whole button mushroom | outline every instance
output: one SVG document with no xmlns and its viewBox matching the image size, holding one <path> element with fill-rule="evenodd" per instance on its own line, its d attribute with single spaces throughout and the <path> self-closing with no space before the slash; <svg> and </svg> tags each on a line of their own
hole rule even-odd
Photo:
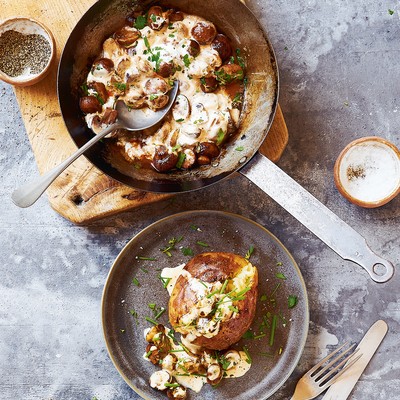
<svg viewBox="0 0 400 400">
<path fill-rule="evenodd" d="M 211 142 L 202 142 L 197 146 L 196 151 L 200 156 L 205 156 L 209 158 L 210 159 L 215 158 L 219 155 L 220 151 L 218 147 L 215 143 Z"/>
<path fill-rule="evenodd" d="M 241 80 L 244 78 L 244 74 L 243 70 L 239 65 L 235 64 L 227 64 L 222 66 L 215 72 L 218 81 L 221 85 L 225 85 L 237 80 Z"/>
<path fill-rule="evenodd" d="M 166 146 L 161 145 L 156 148 L 152 163 L 153 166 L 157 171 L 162 172 L 166 172 L 171 170 L 175 167 L 178 160 L 178 156 L 174 153 L 169 153 L 166 147 Z"/>
<path fill-rule="evenodd" d="M 164 20 L 163 15 L 162 8 L 159 6 L 152 6 L 148 11 L 147 24 L 154 30 L 160 30 L 165 22 L 165 18 Z"/>
<path fill-rule="evenodd" d="M 210 44 L 213 40 L 215 37 L 217 32 L 215 26 L 211 23 L 203 22 L 199 22 L 192 28 L 191 33 L 192 37 L 200 44 L 203 45 Z"/>
<path fill-rule="evenodd" d="M 168 16 L 169 22 L 174 22 L 181 21 L 184 19 L 184 15 L 181 11 L 173 10 L 175 9 L 171 9 L 169 10 L 168 11 Z"/>
<path fill-rule="evenodd" d="M 220 56 L 221 60 L 224 61 L 228 59 L 232 54 L 232 48 L 230 44 L 229 40 L 225 35 L 221 34 L 217 34 L 213 41 L 211 45 L 213 49 L 217 51 Z"/>
<path fill-rule="evenodd" d="M 205 93 L 209 93 L 213 92 L 217 89 L 219 84 L 218 83 L 217 79 L 213 76 L 210 76 L 206 77 L 202 77 L 200 80 L 201 85 L 200 86 L 201 90 Z"/>
<path fill-rule="evenodd" d="M 83 113 L 89 114 L 99 112 L 103 111 L 102 110 L 102 106 L 97 98 L 93 96 L 85 96 L 80 99 L 79 106 Z"/>
<path fill-rule="evenodd" d="M 155 77 L 157 78 L 151 78 L 146 81 L 144 85 L 144 91 L 146 94 L 167 93 L 169 89 L 169 86 L 163 79 Z"/>
<path fill-rule="evenodd" d="M 128 26 L 126 26 L 115 32 L 114 37 L 117 42 L 122 46 L 126 47 L 131 46 L 135 43 L 136 43 L 138 39 L 141 35 L 139 31 L 135 28 Z"/>
<path fill-rule="evenodd" d="M 166 78 L 170 76 L 174 73 L 174 64 L 171 60 L 171 62 L 161 62 L 161 63 L 159 67 L 158 74 L 163 77 Z"/>
<path fill-rule="evenodd" d="M 178 386 L 173 388 L 168 389 L 167 392 L 167 396 L 169 399 L 178 400 L 185 400 L 187 397 L 187 391 L 185 387 L 181 385 Z"/>
<path fill-rule="evenodd" d="M 93 63 L 92 70 L 91 70 L 93 75 L 96 76 L 103 76 L 113 71 L 114 67 L 114 64 L 112 60 L 107 58 L 101 58 L 99 59 L 98 59 Z"/>
</svg>

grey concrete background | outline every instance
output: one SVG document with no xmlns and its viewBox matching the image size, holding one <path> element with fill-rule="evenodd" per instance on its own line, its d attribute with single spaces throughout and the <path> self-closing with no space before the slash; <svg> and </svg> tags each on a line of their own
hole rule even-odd
<svg viewBox="0 0 400 400">
<path fill-rule="evenodd" d="M 100 302 L 103 285 L 113 260 L 131 237 L 149 224 L 163 217 L 183 210 L 198 209 L 226 210 L 246 216 L 262 224 L 282 240 L 299 264 L 305 278 L 310 300 L 310 331 L 304 353 L 293 375 L 272 399 L 289 399 L 298 378 L 320 358 L 344 340 L 359 341 L 368 327 L 379 318 L 389 323 L 389 333 L 350 397 L 359 400 L 398 399 L 400 356 L 398 343 L 400 324 L 400 277 L 398 272 L 389 284 L 375 284 L 360 267 L 339 257 L 246 179 L 239 176 L 198 192 L 183 194 L 165 201 L 81 227 L 75 226 L 52 211 L 44 197 L 33 207 L 21 211 L 11 203 L 10 193 L 16 186 L 36 176 L 38 172 L 11 87 L 0 83 L 0 172 L 1 176 L 0 199 L 3 205 L 0 217 L 0 399 L 59 400 L 76 399 L 121 400 L 138 398 L 115 371 L 106 351 L 101 331 Z M 340 0 L 321 2 L 314 0 L 269 0 L 252 2 L 251 7 L 261 19 L 277 53 L 281 76 L 281 103 L 290 133 L 290 142 L 278 165 L 364 236 L 374 251 L 394 261 L 397 270 L 400 263 L 400 196 L 380 209 L 361 209 L 347 202 L 335 189 L 332 172 L 335 160 L 342 148 L 354 138 L 378 134 L 400 147 L 400 70 L 399 65 L 400 47 L 399 4 L 397 0 L 381 1 L 368 0 L 351 2 Z"/>
</svg>

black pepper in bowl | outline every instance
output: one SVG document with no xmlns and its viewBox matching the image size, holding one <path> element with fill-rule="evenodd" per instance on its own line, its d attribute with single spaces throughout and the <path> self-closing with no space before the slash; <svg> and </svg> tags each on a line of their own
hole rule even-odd
<svg viewBox="0 0 400 400">
<path fill-rule="evenodd" d="M 39 34 L 24 34 L 14 30 L 9 30 L 0 35 L 0 70 L 11 77 L 15 77 L 27 74 L 36 75 L 42 72 L 49 62 L 51 55 L 51 45 L 45 37 Z"/>
</svg>

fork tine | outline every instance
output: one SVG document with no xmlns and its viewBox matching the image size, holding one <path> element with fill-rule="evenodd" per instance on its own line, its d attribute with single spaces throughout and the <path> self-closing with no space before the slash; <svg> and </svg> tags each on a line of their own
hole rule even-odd
<svg viewBox="0 0 400 400">
<path fill-rule="evenodd" d="M 322 378 L 322 382 L 326 382 L 324 384 L 319 387 L 323 388 L 327 388 L 332 384 L 347 370 L 356 362 L 361 358 L 363 354 L 358 355 L 355 359 L 351 360 L 348 365 L 347 365 L 341 369 L 339 369 L 357 353 L 359 349 L 356 349 L 353 353 L 349 355 L 325 376 Z M 336 375 L 327 381 L 328 378 L 334 373 L 339 370 Z"/>
<path fill-rule="evenodd" d="M 306 375 L 311 375 L 319 368 L 328 360 L 333 356 L 336 354 L 346 346 L 350 342 L 345 342 L 345 343 L 327 356 L 318 363 L 305 374 Z"/>
<path fill-rule="evenodd" d="M 353 350 L 356 344 L 354 344 L 347 348 L 346 350 L 339 354 L 333 359 L 317 373 L 314 375 L 311 376 L 317 381 L 319 377 L 325 373 L 330 367 L 340 360 L 340 359 Z M 351 353 L 350 356 L 350 358 L 353 353 Z M 338 365 L 342 365 L 344 364 L 340 364 Z M 331 357 L 333 354 L 332 352 L 332 354 Z"/>
</svg>

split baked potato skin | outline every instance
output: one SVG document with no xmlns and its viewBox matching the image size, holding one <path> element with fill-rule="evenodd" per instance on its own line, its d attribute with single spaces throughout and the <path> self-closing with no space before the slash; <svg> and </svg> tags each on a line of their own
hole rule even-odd
<svg viewBox="0 0 400 400">
<path fill-rule="evenodd" d="M 212 337 L 198 336 L 193 342 L 193 344 L 212 350 L 222 350 L 227 348 L 241 339 L 242 335 L 248 330 L 255 316 L 258 293 L 258 278 L 257 269 L 255 269 L 250 290 L 245 293 L 243 300 L 236 301 L 235 304 L 239 311 L 235 317 L 222 322 L 218 333 Z M 211 283 L 218 281 L 222 283 L 226 280 L 234 278 L 250 261 L 238 255 L 230 253 L 214 252 L 216 253 L 204 253 L 196 256 L 189 261 L 184 268 L 191 276 L 204 282 Z M 182 274 L 178 279 L 172 292 L 169 303 L 169 317 L 171 325 L 175 330 L 179 331 L 179 321 L 182 316 L 190 312 L 191 309 L 196 306 L 197 300 L 196 294 L 192 289 L 187 277 Z"/>
</svg>

